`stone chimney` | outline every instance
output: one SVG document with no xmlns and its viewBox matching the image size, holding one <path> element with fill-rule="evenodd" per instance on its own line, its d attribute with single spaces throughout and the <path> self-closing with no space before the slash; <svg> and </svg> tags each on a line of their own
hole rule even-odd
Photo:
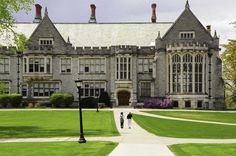
<svg viewBox="0 0 236 156">
<path fill-rule="evenodd" d="M 36 13 L 35 17 L 33 21 L 33 23 L 40 23 L 42 19 L 41 13 L 41 9 L 42 9 L 41 5 L 37 4 L 35 4 Z"/>
<path fill-rule="evenodd" d="M 156 3 L 154 3 L 151 5 L 152 9 L 152 15 L 151 19 L 152 23 L 156 23 Z"/>
<path fill-rule="evenodd" d="M 89 23 L 96 23 L 96 6 L 93 4 L 90 5 L 91 11 L 91 16 L 89 20 Z"/>
<path fill-rule="evenodd" d="M 206 28 L 206 29 L 210 34 L 211 32 L 211 25 L 207 25 Z"/>
</svg>

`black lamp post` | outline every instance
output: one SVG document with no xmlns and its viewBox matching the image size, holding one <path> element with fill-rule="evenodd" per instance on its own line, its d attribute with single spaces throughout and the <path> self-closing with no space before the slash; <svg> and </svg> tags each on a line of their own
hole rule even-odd
<svg viewBox="0 0 236 156">
<path fill-rule="evenodd" d="M 86 143 L 86 141 L 84 137 L 83 130 L 83 126 L 82 113 L 82 109 L 80 101 L 81 103 L 81 91 L 82 81 L 78 79 L 79 80 L 75 80 L 76 85 L 78 90 L 79 98 L 78 96 L 79 104 L 80 118 L 80 137 L 78 141 L 80 143 Z"/>
<path fill-rule="evenodd" d="M 99 91 L 97 90 L 96 89 L 95 94 L 98 100 Z M 98 107 L 98 101 L 97 103 L 97 111 L 95 112 L 99 112 Z"/>
<path fill-rule="evenodd" d="M 19 51 L 15 52 L 17 53 L 17 92 L 19 95 L 20 91 L 20 58 L 22 53 Z"/>
</svg>

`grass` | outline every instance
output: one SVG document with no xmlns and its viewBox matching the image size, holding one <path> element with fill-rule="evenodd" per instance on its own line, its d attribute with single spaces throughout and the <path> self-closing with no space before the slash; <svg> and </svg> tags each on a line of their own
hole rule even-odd
<svg viewBox="0 0 236 156">
<path fill-rule="evenodd" d="M 50 142 L 45 143 L 1 143 L 0 146 L 1 156 L 33 156 L 63 156 L 107 156 L 117 145 L 117 143 L 107 142 L 88 142 L 85 144 L 80 144 L 76 142 Z"/>
<path fill-rule="evenodd" d="M 0 112 L 0 138 L 28 138 L 32 137 L 36 138 L 45 137 L 54 137 L 79 136 L 80 127 L 79 120 L 79 111 L 57 111 L 53 110 L 51 111 L 14 111 Z M 109 111 L 102 111 L 98 112 L 92 111 L 83 111 L 83 119 L 84 133 L 85 137 L 88 136 L 115 136 L 119 135 L 114 120 L 113 112 Z"/>
<path fill-rule="evenodd" d="M 177 156 L 214 156 L 235 156 L 236 150 L 236 144 L 178 144 L 176 145 L 172 145 L 169 147 L 171 150 Z"/>
<path fill-rule="evenodd" d="M 200 123 L 184 121 L 180 121 L 164 119 L 157 118 L 153 117 L 149 117 L 140 115 L 134 115 L 134 119 L 141 127 L 154 134 L 160 136 L 170 137 L 181 138 L 196 138 L 227 139 L 236 138 L 236 126 L 220 125 L 214 124 Z"/>
<path fill-rule="evenodd" d="M 236 113 L 230 113 L 232 112 L 227 113 L 219 112 L 202 112 L 184 111 L 144 111 L 147 113 L 155 114 L 165 116 L 180 118 L 189 119 L 199 120 L 212 121 L 220 122 L 231 123 L 236 123 Z"/>
</svg>

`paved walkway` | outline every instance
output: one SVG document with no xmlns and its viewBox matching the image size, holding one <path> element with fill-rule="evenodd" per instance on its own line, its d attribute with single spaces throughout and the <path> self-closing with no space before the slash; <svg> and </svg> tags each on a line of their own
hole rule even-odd
<svg viewBox="0 0 236 156">
<path fill-rule="evenodd" d="M 165 116 L 154 114 L 152 114 L 144 112 L 136 111 L 136 114 L 147 116 L 151 117 L 155 117 L 165 119 L 174 120 L 183 121 L 196 122 L 201 123 L 216 124 L 225 125 L 236 126 L 236 124 L 234 123 L 227 123 L 221 122 L 207 121 L 197 120 L 191 119 L 187 119 L 172 117 Z"/>
<path fill-rule="evenodd" d="M 196 122 L 200 122 L 214 124 L 233 125 L 235 126 L 236 124 L 232 124 L 219 122 L 213 122 L 193 120 L 183 119 L 168 117 L 157 115 L 141 112 L 137 109 L 128 109 L 130 108 L 123 109 L 115 108 L 113 110 L 116 123 L 118 131 L 120 132 L 121 136 L 113 137 L 86 137 L 85 135 L 87 141 L 109 141 L 118 142 L 119 144 L 110 154 L 110 156 L 128 156 L 132 155 L 139 156 L 156 156 L 154 155 L 163 156 L 174 156 L 170 151 L 167 146 L 167 145 L 187 143 L 236 143 L 236 139 L 188 139 L 176 138 L 160 137 L 152 134 L 148 132 L 143 129 L 132 120 L 132 128 L 130 129 L 127 128 L 127 120 L 125 120 L 125 125 L 124 129 L 120 129 L 119 120 L 120 112 L 124 112 L 124 116 L 126 117 L 127 113 L 132 112 L 133 114 L 137 114 L 167 119 L 176 120 Z M 0 143 L 13 142 L 50 142 L 73 141 L 78 141 L 78 137 L 67 137 L 61 138 L 27 138 L 5 139 L 0 139 Z"/>
<path fill-rule="evenodd" d="M 121 135 L 121 138 L 119 142 L 120 144 L 113 150 L 109 156 L 127 156 L 131 155 L 140 156 L 174 156 L 165 144 L 160 144 L 160 143 L 156 138 L 156 136 L 146 131 L 133 121 L 132 120 L 132 124 L 131 129 L 128 129 L 127 121 L 126 117 L 129 112 L 135 113 L 136 112 L 137 114 L 137 111 L 133 109 L 114 109 L 114 115 L 117 128 Z M 120 128 L 120 124 L 119 117 L 121 112 L 125 113 L 124 114 L 125 119 L 124 128 L 122 129 Z"/>
</svg>

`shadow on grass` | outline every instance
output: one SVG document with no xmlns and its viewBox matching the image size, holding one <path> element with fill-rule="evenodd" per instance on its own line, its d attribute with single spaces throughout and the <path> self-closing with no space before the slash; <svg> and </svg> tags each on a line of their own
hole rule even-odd
<svg viewBox="0 0 236 156">
<path fill-rule="evenodd" d="M 117 131 L 112 131 L 112 132 L 108 130 L 98 129 L 94 130 L 96 129 L 84 129 L 84 134 L 88 136 L 118 136 L 119 135 Z"/>
<path fill-rule="evenodd" d="M 44 129 L 39 127 L 33 126 L 0 126 L 0 138 L 26 138 L 33 137 L 37 138 L 44 137 L 51 137 L 68 136 L 78 136 L 79 134 L 79 129 L 78 132 L 73 130 L 67 129 Z"/>
</svg>

